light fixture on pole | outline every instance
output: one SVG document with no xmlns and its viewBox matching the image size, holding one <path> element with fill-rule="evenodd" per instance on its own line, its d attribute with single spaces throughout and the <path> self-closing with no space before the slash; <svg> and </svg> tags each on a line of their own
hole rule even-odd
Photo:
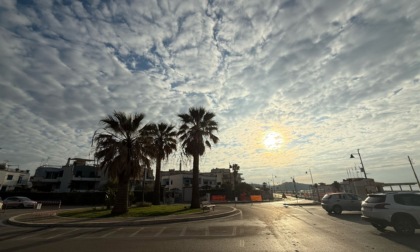
<svg viewBox="0 0 420 252">
<path fill-rule="evenodd" d="M 317 193 L 318 203 L 320 200 L 320 198 L 318 186 L 317 184 L 314 184 L 313 178 L 312 176 L 311 169 L 309 169 L 309 173 L 311 177 L 312 185 L 312 199 L 314 198 L 313 193 L 313 187 L 315 187 Z M 308 173 L 307 171 L 306 174 Z"/>
<path fill-rule="evenodd" d="M 367 177 L 364 165 L 362 159 L 361 155 L 359 151 L 359 149 L 357 149 L 357 153 L 352 153 L 350 156 L 350 158 L 356 158 L 353 156 L 357 154 L 359 156 L 361 163 L 361 170 L 364 174 L 364 175 L 367 180 Z"/>
</svg>

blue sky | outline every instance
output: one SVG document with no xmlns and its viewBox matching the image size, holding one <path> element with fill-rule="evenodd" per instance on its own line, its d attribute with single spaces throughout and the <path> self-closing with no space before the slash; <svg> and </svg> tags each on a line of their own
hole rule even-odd
<svg viewBox="0 0 420 252">
<path fill-rule="evenodd" d="M 230 163 L 238 163 L 247 183 L 267 182 L 275 176 L 275 183 L 290 181 L 292 176 L 301 183 L 310 183 L 310 177 L 305 172 L 311 169 L 314 181 L 329 183 L 347 178 L 350 170 L 354 177 L 361 177 L 359 160 L 348 157 L 360 150 L 368 176 L 382 182 L 415 182 L 407 156 L 413 158 L 416 171 L 420 173 L 420 2 L 414 1 L 204 1 L 5 1 L 0 2 L 0 136 L 0 159 L 32 171 L 49 156 L 49 164 L 64 164 L 68 157 L 91 158 L 91 138 L 95 130 L 100 127 L 99 120 L 115 110 L 131 113 L 137 112 L 146 114 L 145 122 L 164 122 L 179 125 L 177 114 L 187 112 L 190 107 L 202 106 L 215 113 L 219 126 L 220 143 L 207 152 L 201 160 L 201 171 L 208 171 L 212 168 L 227 168 Z M 178 158 L 174 155 L 165 164 L 164 169 L 178 168 Z M 192 164 L 185 164 L 185 170 Z"/>
</svg>

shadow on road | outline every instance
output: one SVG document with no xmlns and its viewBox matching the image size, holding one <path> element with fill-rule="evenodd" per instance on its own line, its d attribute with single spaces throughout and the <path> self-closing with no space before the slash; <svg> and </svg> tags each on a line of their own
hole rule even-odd
<svg viewBox="0 0 420 252">
<path fill-rule="evenodd" d="M 335 213 L 328 214 L 326 214 L 332 218 L 334 218 L 346 221 L 353 222 L 364 225 L 371 225 L 365 221 L 364 222 L 361 218 L 361 212 L 344 212 L 341 214 L 333 214 Z"/>
<path fill-rule="evenodd" d="M 416 231 L 415 235 L 407 236 L 401 235 L 395 232 L 393 228 L 388 226 L 384 232 L 376 231 L 375 228 L 373 232 L 377 232 L 379 237 L 380 236 L 387 239 L 399 244 L 403 245 L 415 251 L 420 251 L 420 241 L 419 243 L 420 237 L 420 232 Z"/>
</svg>

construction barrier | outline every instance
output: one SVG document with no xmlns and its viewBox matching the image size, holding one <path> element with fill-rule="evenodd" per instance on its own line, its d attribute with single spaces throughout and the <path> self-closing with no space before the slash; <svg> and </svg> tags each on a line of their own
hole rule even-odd
<svg viewBox="0 0 420 252">
<path fill-rule="evenodd" d="M 222 201 L 224 201 L 222 202 L 226 201 L 226 196 L 224 195 L 211 195 L 211 200 L 212 202 L 219 201 L 219 202 Z"/>
<path fill-rule="evenodd" d="M 250 200 L 253 202 L 262 202 L 263 200 L 262 201 L 262 196 L 260 195 L 250 195 Z"/>
</svg>

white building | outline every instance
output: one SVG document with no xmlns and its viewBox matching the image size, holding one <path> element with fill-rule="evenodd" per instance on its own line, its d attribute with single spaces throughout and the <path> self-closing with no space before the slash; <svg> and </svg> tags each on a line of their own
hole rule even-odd
<svg viewBox="0 0 420 252">
<path fill-rule="evenodd" d="M 45 165 L 37 168 L 35 174 L 31 180 L 34 190 L 52 192 L 89 191 L 98 191 L 107 181 L 107 176 L 94 164 L 92 160 L 77 158 L 69 158 L 67 164 L 61 167 L 57 166 L 49 166 Z"/>
<path fill-rule="evenodd" d="M 26 189 L 31 187 L 29 170 L 22 170 L 18 168 L 11 168 L 9 167 L 11 166 L 6 163 L 1 163 L 0 166 L 0 191 L 12 191 L 18 188 Z"/>
<path fill-rule="evenodd" d="M 181 190 L 185 187 L 192 187 L 192 178 L 193 176 L 192 171 L 182 171 L 170 170 L 168 171 L 161 171 L 161 185 L 167 190 L 172 190 L 177 189 Z M 199 187 L 202 188 L 202 187 L 215 188 L 217 184 L 217 177 L 215 174 L 207 173 L 199 173 Z"/>
</svg>

